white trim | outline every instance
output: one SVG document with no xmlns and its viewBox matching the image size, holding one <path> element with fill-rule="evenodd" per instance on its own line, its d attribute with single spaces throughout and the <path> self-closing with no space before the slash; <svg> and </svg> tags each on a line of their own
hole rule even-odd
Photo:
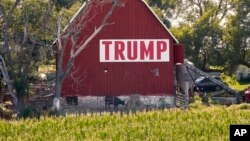
<svg viewBox="0 0 250 141">
<path fill-rule="evenodd" d="M 69 26 L 78 16 L 84 8 L 86 6 L 86 2 L 85 1 L 82 5 L 74 15 L 71 19 L 69 23 L 64 27 L 63 31 L 64 33 Z M 53 45 L 56 44 L 57 38 L 53 41 Z"/>
<path fill-rule="evenodd" d="M 163 23 L 155 13 L 152 9 L 145 1 L 146 0 L 141 0 L 148 8 L 156 18 L 157 20 L 158 18 L 158 20 L 167 31 L 173 38 L 174 39 L 176 43 L 180 43 L 179 42 L 176 38 L 170 31 Z"/>
<path fill-rule="evenodd" d="M 86 2 L 84 2 L 77 12 L 76 12 L 70 21 L 65 27 L 63 30 L 64 31 L 66 31 L 67 27 L 68 29 L 69 24 L 71 24 L 77 17 L 81 12 L 85 6 L 86 4 Z"/>
</svg>

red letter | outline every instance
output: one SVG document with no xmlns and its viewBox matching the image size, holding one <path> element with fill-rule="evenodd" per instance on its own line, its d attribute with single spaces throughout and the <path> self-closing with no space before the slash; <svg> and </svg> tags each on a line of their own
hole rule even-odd
<svg viewBox="0 0 250 141">
<path fill-rule="evenodd" d="M 112 44 L 112 41 L 104 41 L 101 43 L 105 45 L 105 60 L 110 60 L 109 51 L 110 44 Z"/>
<path fill-rule="evenodd" d="M 141 48 L 140 53 L 140 59 L 143 60 L 147 57 L 149 57 L 150 60 L 153 60 L 154 58 L 153 41 L 150 41 L 147 48 L 146 44 L 145 46 L 145 41 L 140 41 L 140 50 Z"/>
<path fill-rule="evenodd" d="M 129 60 L 136 60 L 137 58 L 137 41 L 133 41 L 133 51 L 132 53 L 132 48 L 131 41 L 128 41 L 127 44 L 127 56 Z"/>
<path fill-rule="evenodd" d="M 115 41 L 115 46 L 114 44 L 115 50 L 115 60 L 119 60 L 120 57 L 120 60 L 125 60 L 125 58 L 123 52 L 125 49 L 125 47 L 124 42 L 120 41 Z"/>
<path fill-rule="evenodd" d="M 163 51 L 164 53 L 167 49 L 167 45 L 166 42 L 162 41 L 157 41 L 157 60 L 161 60 L 161 55 Z"/>
</svg>

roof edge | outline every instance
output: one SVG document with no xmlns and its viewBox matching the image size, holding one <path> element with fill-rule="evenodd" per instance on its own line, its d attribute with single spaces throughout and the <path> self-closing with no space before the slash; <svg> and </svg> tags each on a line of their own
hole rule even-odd
<svg viewBox="0 0 250 141">
<path fill-rule="evenodd" d="M 69 22 L 64 28 L 62 32 L 65 32 L 69 26 L 69 25 L 73 23 L 78 16 L 82 11 L 86 5 L 86 3 L 85 1 L 82 5 L 74 15 Z M 52 45 L 56 44 L 57 40 L 57 37 L 53 42 L 52 44 L 54 44 Z"/>
<path fill-rule="evenodd" d="M 86 3 L 85 1 L 82 5 L 74 15 L 71 19 L 69 23 L 67 24 L 63 30 L 63 31 L 67 31 L 66 30 L 72 22 L 76 21 L 75 20 L 82 11 L 86 5 Z"/>
<path fill-rule="evenodd" d="M 178 44 L 179 42 L 176 38 L 170 31 L 163 23 L 152 9 L 147 3 L 145 0 L 141 0 L 147 7 L 156 18 L 161 24 L 165 29 L 165 31 L 166 29 L 168 33 L 173 37 L 174 41 Z"/>
<path fill-rule="evenodd" d="M 147 7 L 155 17 L 167 31 L 173 38 L 176 43 L 178 44 L 179 42 L 176 38 L 170 31 L 163 23 L 152 9 L 146 2 L 145 0 L 141 0 Z M 77 12 L 76 12 L 70 21 L 65 27 L 63 30 L 63 31 L 67 31 L 66 30 L 69 26 L 78 16 L 84 8 L 86 6 L 86 2 L 84 2 Z M 55 44 L 57 39 L 52 43 Z"/>
</svg>

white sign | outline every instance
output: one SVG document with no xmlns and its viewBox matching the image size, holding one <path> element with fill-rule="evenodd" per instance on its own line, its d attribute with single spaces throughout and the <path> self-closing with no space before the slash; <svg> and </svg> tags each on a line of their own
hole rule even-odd
<svg viewBox="0 0 250 141">
<path fill-rule="evenodd" d="M 104 40 L 100 40 L 100 48 L 99 52 L 100 58 L 100 62 L 169 62 L 169 58 L 170 51 L 169 46 L 169 39 L 118 39 L 102 39 Z"/>
</svg>

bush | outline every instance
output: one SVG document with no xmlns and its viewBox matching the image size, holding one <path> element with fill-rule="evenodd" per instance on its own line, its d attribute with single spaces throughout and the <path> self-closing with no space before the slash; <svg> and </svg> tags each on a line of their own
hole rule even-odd
<svg viewBox="0 0 250 141">
<path fill-rule="evenodd" d="M 195 100 L 195 102 L 188 105 L 189 108 L 194 109 L 199 109 L 203 107 L 203 105 L 201 101 L 202 100 Z M 195 99 L 197 99 L 196 97 Z M 199 99 L 200 99 L 200 98 L 199 97 Z"/>
<path fill-rule="evenodd" d="M 250 109 L 250 104 L 245 103 L 241 103 L 243 104 L 235 105 L 230 106 L 230 109 L 237 110 L 246 110 Z"/>
<path fill-rule="evenodd" d="M 9 106 L 9 103 L 3 103 L 1 104 L 0 105 L 0 118 L 6 119 L 10 119 L 13 118 L 14 112 L 14 111 L 8 108 L 5 108 Z"/>
<path fill-rule="evenodd" d="M 14 81 L 14 86 L 18 97 L 23 97 L 27 95 L 28 95 L 28 90 L 29 86 L 28 82 L 23 74 L 19 74 L 19 77 L 15 79 L 17 80 Z"/>
<path fill-rule="evenodd" d="M 244 103 L 242 104 L 240 104 L 239 108 L 242 109 L 250 109 L 250 104 Z"/>
<path fill-rule="evenodd" d="M 41 115 L 41 111 L 34 109 L 33 109 L 29 107 L 24 107 L 24 108 L 20 110 L 17 116 L 18 119 L 34 118 L 34 117 L 39 119 Z"/>
</svg>

